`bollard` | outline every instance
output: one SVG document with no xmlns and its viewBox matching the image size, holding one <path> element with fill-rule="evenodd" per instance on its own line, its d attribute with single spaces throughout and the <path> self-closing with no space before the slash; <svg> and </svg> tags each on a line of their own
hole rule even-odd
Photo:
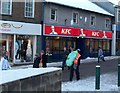
<svg viewBox="0 0 120 93">
<path fill-rule="evenodd" d="M 120 64 L 118 64 L 118 88 L 120 85 Z"/>
<path fill-rule="evenodd" d="M 100 89 L 100 66 L 98 64 L 96 67 L 96 78 L 95 85 L 95 89 Z"/>
</svg>

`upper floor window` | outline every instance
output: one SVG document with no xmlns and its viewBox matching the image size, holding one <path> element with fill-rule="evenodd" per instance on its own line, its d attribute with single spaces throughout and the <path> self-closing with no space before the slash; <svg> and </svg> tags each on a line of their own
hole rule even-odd
<svg viewBox="0 0 120 93">
<path fill-rule="evenodd" d="M 57 21 L 57 9 L 51 9 L 51 15 L 50 20 L 53 21 Z"/>
<path fill-rule="evenodd" d="M 78 23 L 78 13 L 73 13 L 73 23 L 79 24 Z"/>
<path fill-rule="evenodd" d="M 34 0 L 25 0 L 25 17 L 35 18 L 34 17 Z"/>
<path fill-rule="evenodd" d="M 1 0 L 1 14 L 10 15 L 12 14 L 12 0 Z"/>
<path fill-rule="evenodd" d="M 117 16 L 117 22 L 120 22 L 120 9 L 118 9 Z"/>
<path fill-rule="evenodd" d="M 105 20 L 105 28 L 108 28 L 106 29 L 110 28 L 110 20 L 111 19 L 107 18 Z"/>
<path fill-rule="evenodd" d="M 93 27 L 95 27 L 96 17 L 92 15 L 90 18 L 90 25 Z"/>
</svg>

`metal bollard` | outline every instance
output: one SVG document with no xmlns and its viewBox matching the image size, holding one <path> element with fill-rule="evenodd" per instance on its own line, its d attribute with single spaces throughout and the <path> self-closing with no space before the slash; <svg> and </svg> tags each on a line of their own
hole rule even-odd
<svg viewBox="0 0 120 93">
<path fill-rule="evenodd" d="M 98 64 L 96 67 L 96 78 L 95 85 L 95 89 L 100 89 L 100 66 Z"/>
<path fill-rule="evenodd" d="M 120 85 L 120 64 L 118 64 L 118 88 Z"/>
</svg>

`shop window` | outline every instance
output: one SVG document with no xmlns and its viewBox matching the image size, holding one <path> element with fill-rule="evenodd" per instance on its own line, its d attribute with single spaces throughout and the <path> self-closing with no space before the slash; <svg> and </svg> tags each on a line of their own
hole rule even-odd
<svg viewBox="0 0 120 93">
<path fill-rule="evenodd" d="M 29 36 L 17 35 L 17 37 L 15 45 L 15 56 L 16 60 L 26 61 L 27 62 L 31 62 L 33 59 L 33 37 L 31 36 Z"/>
<path fill-rule="evenodd" d="M 57 9 L 51 9 L 51 13 L 50 20 L 53 21 L 57 21 Z"/>
<path fill-rule="evenodd" d="M 25 17 L 35 18 L 34 17 L 34 0 L 25 0 Z"/>
<path fill-rule="evenodd" d="M 1 0 L 1 9 L 0 7 L 1 11 L 1 14 L 10 15 L 12 14 L 12 0 Z"/>
<path fill-rule="evenodd" d="M 106 50 L 106 40 L 103 40 L 103 50 Z"/>
<path fill-rule="evenodd" d="M 90 39 L 90 52 L 91 54 L 94 50 L 94 43 L 93 39 Z"/>
<path fill-rule="evenodd" d="M 89 39 L 86 39 L 86 45 L 85 43 L 86 47 L 86 52 L 89 53 L 89 49 L 90 41 Z"/>
<path fill-rule="evenodd" d="M 63 52 L 63 48 L 66 47 L 67 47 L 68 50 L 69 46 L 72 46 L 75 50 L 76 44 L 75 42 L 74 39 L 68 38 L 63 37 L 65 38 L 61 37 L 57 38 L 59 37 L 46 37 L 46 48 L 49 49 L 50 53 L 55 54 L 62 54 Z M 49 43 L 49 44 L 48 45 L 48 43 Z"/>
</svg>

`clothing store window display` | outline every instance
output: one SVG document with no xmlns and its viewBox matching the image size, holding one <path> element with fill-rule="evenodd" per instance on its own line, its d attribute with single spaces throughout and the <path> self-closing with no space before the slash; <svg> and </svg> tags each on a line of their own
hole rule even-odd
<svg viewBox="0 0 120 93">
<path fill-rule="evenodd" d="M 20 59 L 21 57 L 21 41 L 19 40 L 17 40 L 15 44 L 15 53 L 16 53 L 15 57 L 16 59 Z"/>
<path fill-rule="evenodd" d="M 24 39 L 23 41 L 22 39 L 21 50 L 21 62 L 27 61 L 26 60 L 26 54 L 27 50 L 28 40 Z"/>
</svg>

